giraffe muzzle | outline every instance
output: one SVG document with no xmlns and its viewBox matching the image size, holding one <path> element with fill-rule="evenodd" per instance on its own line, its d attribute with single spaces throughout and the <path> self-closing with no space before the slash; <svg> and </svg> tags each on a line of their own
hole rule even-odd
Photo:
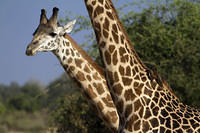
<svg viewBox="0 0 200 133">
<path fill-rule="evenodd" d="M 36 48 L 35 50 L 31 48 L 28 46 L 26 50 L 26 55 L 28 56 L 32 56 L 36 54 Z"/>
</svg>

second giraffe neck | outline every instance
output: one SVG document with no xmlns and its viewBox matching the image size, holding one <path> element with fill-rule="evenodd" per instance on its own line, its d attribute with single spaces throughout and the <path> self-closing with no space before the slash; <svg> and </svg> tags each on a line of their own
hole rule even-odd
<svg viewBox="0 0 200 133">
<path fill-rule="evenodd" d="M 141 82 L 143 84 L 142 76 L 144 76 L 144 80 L 147 80 L 146 72 L 146 68 L 142 62 L 133 48 L 123 27 L 119 19 L 115 9 L 111 1 L 109 0 L 84 0 L 91 19 L 99 46 L 101 56 L 103 60 L 104 64 L 106 68 L 106 73 L 108 78 L 111 91 L 116 98 L 114 103 L 118 106 L 118 110 L 120 110 L 121 114 L 125 114 L 125 109 L 127 105 L 131 100 L 132 98 L 127 102 L 125 97 L 127 92 L 134 91 L 131 93 L 136 93 L 135 90 L 130 90 L 134 84 L 136 89 L 138 86 L 141 90 Z M 128 97 L 132 97 L 129 94 Z"/>
<path fill-rule="evenodd" d="M 114 132 L 118 130 L 119 120 L 116 108 L 113 102 L 106 83 L 105 78 L 103 74 L 103 70 L 79 47 L 74 41 L 72 38 L 67 35 L 61 39 L 60 38 L 59 47 L 54 53 L 60 61 L 61 65 L 63 66 L 65 70 L 75 81 L 82 88 L 81 91 L 86 97 L 89 102 L 93 105 L 96 110 L 98 114 L 104 121 Z"/>
</svg>

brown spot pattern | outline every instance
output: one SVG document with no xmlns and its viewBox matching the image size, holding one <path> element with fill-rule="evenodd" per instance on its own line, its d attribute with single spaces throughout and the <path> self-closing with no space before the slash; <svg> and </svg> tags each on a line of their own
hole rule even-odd
<svg viewBox="0 0 200 133">
<path fill-rule="evenodd" d="M 70 55 L 69 49 L 66 49 L 66 55 Z"/>
<path fill-rule="evenodd" d="M 136 89 L 135 87 L 135 90 L 136 94 L 140 96 L 142 92 L 142 89 L 144 85 L 142 82 Z"/>
<path fill-rule="evenodd" d="M 102 110 L 104 109 L 104 106 L 103 105 L 100 101 L 97 103 L 99 108 Z"/>
<path fill-rule="evenodd" d="M 122 100 L 120 100 L 119 102 L 118 100 L 117 106 L 116 106 L 118 111 L 120 112 L 118 113 L 122 113 L 123 111 L 124 104 Z"/>
<path fill-rule="evenodd" d="M 85 64 L 84 70 L 85 72 L 90 73 L 91 72 L 88 66 L 86 65 Z"/>
<path fill-rule="evenodd" d="M 108 17 L 112 20 L 114 20 L 114 18 L 112 14 L 113 13 L 111 13 L 107 11 L 106 13 Z"/>
<path fill-rule="evenodd" d="M 132 112 L 132 104 L 130 104 L 126 106 L 125 113 L 125 118 L 129 118 L 128 117 Z"/>
<path fill-rule="evenodd" d="M 105 23 L 104 21 L 103 28 L 108 31 L 109 31 L 109 24 L 110 24 L 108 19 L 106 17 L 105 19 Z"/>
<path fill-rule="evenodd" d="M 151 97 L 153 92 L 153 91 L 150 90 L 145 87 L 144 91 L 144 95 L 145 94 Z"/>
<path fill-rule="evenodd" d="M 110 45 L 109 48 L 109 52 L 112 53 L 113 53 L 113 52 L 115 48 L 115 46 L 114 45 Z"/>
<path fill-rule="evenodd" d="M 117 34 L 118 34 L 118 30 L 116 24 L 113 24 L 112 27 L 113 31 Z"/>
<path fill-rule="evenodd" d="M 75 67 L 73 66 L 69 66 L 70 71 L 74 71 L 75 69 Z"/>
<path fill-rule="evenodd" d="M 112 72 L 108 71 L 107 71 L 109 79 L 110 84 L 112 85 L 114 82 L 114 80 Z"/>
<path fill-rule="evenodd" d="M 125 48 L 121 47 L 119 49 L 120 56 L 123 56 L 126 52 Z"/>
<path fill-rule="evenodd" d="M 131 85 L 132 81 L 132 79 L 126 77 L 122 77 L 122 81 L 125 86 L 127 86 Z"/>
<path fill-rule="evenodd" d="M 103 40 L 100 44 L 100 47 L 103 48 L 104 48 L 106 44 Z"/>
<path fill-rule="evenodd" d="M 117 45 L 119 42 L 119 38 L 117 34 L 117 32 L 116 34 L 113 30 L 112 32 L 112 35 L 115 42 Z"/>
<path fill-rule="evenodd" d="M 94 89 L 90 86 L 92 85 L 88 85 L 88 86 L 87 90 L 90 95 L 92 98 L 93 99 L 97 97 L 97 96 L 93 90 Z"/>
<path fill-rule="evenodd" d="M 115 82 L 118 82 L 119 80 L 118 73 L 116 72 L 114 72 L 114 78 Z"/>
<path fill-rule="evenodd" d="M 107 31 L 103 29 L 103 34 L 105 38 L 108 38 L 108 34 L 109 35 Z"/>
<path fill-rule="evenodd" d="M 103 6 L 103 1 L 105 0 L 99 0 L 99 1 Z"/>
<path fill-rule="evenodd" d="M 141 80 L 140 79 L 139 75 L 135 75 L 137 76 L 133 79 L 137 80 Z"/>
<path fill-rule="evenodd" d="M 112 115 L 112 122 L 115 123 L 116 123 L 116 122 L 118 118 L 117 117 L 113 117 L 113 116 L 117 116 L 116 112 L 114 111 L 110 112 L 109 113 L 111 117 Z"/>
<path fill-rule="evenodd" d="M 113 65 L 116 65 L 118 62 L 117 51 L 115 51 L 113 55 L 113 60 L 112 58 L 113 62 Z"/>
<path fill-rule="evenodd" d="M 125 39 L 123 35 L 120 36 L 121 40 L 121 43 L 124 44 L 124 39 Z"/>
<path fill-rule="evenodd" d="M 94 18 L 99 15 L 103 13 L 104 11 L 103 7 L 102 7 L 98 5 L 96 9 L 94 11 Z"/>
<path fill-rule="evenodd" d="M 125 100 L 127 101 L 131 100 L 130 101 L 134 100 L 136 96 L 134 94 L 132 90 L 133 89 L 128 89 L 130 90 L 126 90 L 124 94 Z"/>
<path fill-rule="evenodd" d="M 77 77 L 79 81 L 85 81 L 86 80 L 84 74 L 80 71 L 78 71 L 76 75 L 76 77 Z"/>
<path fill-rule="evenodd" d="M 135 76 L 136 73 L 134 69 L 132 69 L 132 76 Z"/>
<path fill-rule="evenodd" d="M 100 80 L 102 78 L 99 77 L 97 71 L 94 75 L 93 73 L 93 78 L 96 80 Z"/>
<path fill-rule="evenodd" d="M 139 108 L 142 107 L 140 100 L 139 99 L 135 102 L 134 103 L 134 110 L 135 112 L 138 111 Z"/>
<path fill-rule="evenodd" d="M 114 105 L 111 101 L 110 103 L 107 98 L 104 98 L 102 99 L 103 101 L 106 105 L 106 106 L 110 107 L 114 107 Z"/>
<path fill-rule="evenodd" d="M 71 57 L 68 59 L 68 64 L 71 64 L 73 60 Z"/>
<path fill-rule="evenodd" d="M 76 56 L 75 55 L 73 50 L 71 49 L 70 48 L 72 57 Z"/>
<path fill-rule="evenodd" d="M 90 75 L 87 75 L 86 77 L 88 80 L 89 81 L 93 80 L 92 79 Z"/>
<path fill-rule="evenodd" d="M 143 125 L 144 125 L 142 130 L 143 130 L 144 133 L 148 131 L 150 129 L 150 125 L 149 124 L 147 121 L 143 121 Z"/>
<path fill-rule="evenodd" d="M 107 65 L 110 65 L 111 63 L 111 56 L 109 52 L 107 51 L 106 50 L 104 54 L 106 61 Z"/>
<path fill-rule="evenodd" d="M 131 70 L 130 66 L 127 66 L 126 69 L 126 76 L 131 76 Z"/>
<path fill-rule="evenodd" d="M 96 1 L 92 1 L 92 5 L 95 6 L 96 5 Z"/>
<path fill-rule="evenodd" d="M 133 132 L 132 127 L 134 121 L 132 117 L 130 117 L 132 118 L 128 120 L 125 127 L 128 131 Z"/>
<path fill-rule="evenodd" d="M 137 120 L 139 121 L 135 122 L 134 127 L 135 132 L 136 131 L 140 129 L 141 124 L 141 120 Z"/>
<path fill-rule="evenodd" d="M 99 95 L 100 93 L 100 95 L 104 93 L 104 89 L 101 83 L 97 83 L 99 84 L 96 84 L 96 88 Z"/>
<path fill-rule="evenodd" d="M 96 38 L 98 43 L 100 38 L 98 37 L 100 37 L 99 34 L 101 31 L 101 27 L 99 23 L 94 23 L 95 31 Z M 100 44 L 100 46 L 101 46 L 101 45 Z"/>
<path fill-rule="evenodd" d="M 83 62 L 81 59 L 75 59 L 75 63 L 77 67 L 82 68 L 81 65 Z"/>
<path fill-rule="evenodd" d="M 119 69 L 119 71 L 122 76 L 125 74 L 124 69 L 120 64 Z"/>
<path fill-rule="evenodd" d="M 117 84 L 113 86 L 113 90 L 117 95 L 121 95 L 123 88 L 119 82 L 118 84 Z"/>
<path fill-rule="evenodd" d="M 139 85 L 139 83 L 135 81 L 134 84 L 134 88 L 138 87 Z"/>
</svg>

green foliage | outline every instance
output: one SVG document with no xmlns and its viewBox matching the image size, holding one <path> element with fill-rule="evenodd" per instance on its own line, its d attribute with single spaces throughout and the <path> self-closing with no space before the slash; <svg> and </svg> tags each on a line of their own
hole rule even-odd
<svg viewBox="0 0 200 133">
<path fill-rule="evenodd" d="M 127 31 L 131 40 L 135 44 L 134 46 L 136 50 L 144 62 L 148 65 L 149 64 L 155 67 L 160 74 L 168 81 L 172 88 L 175 92 L 181 99 L 184 103 L 191 105 L 200 107 L 199 105 L 200 95 L 200 80 L 199 76 L 200 70 L 200 52 L 199 54 L 200 48 L 200 17 L 199 13 L 200 9 L 200 4 L 195 4 L 192 2 L 185 0 L 177 0 L 169 3 L 167 0 L 161 3 L 157 4 L 146 9 L 141 13 L 131 13 L 122 19 L 126 25 Z"/>
<path fill-rule="evenodd" d="M 41 107 L 38 97 L 38 96 L 42 94 L 42 91 L 39 83 L 37 82 L 30 81 L 25 84 L 25 85 L 21 87 L 15 84 L 11 84 L 10 86 L 6 87 L 5 91 L 4 92 L 2 97 L 5 97 L 5 101 L 4 103 L 10 108 L 9 111 L 14 110 L 24 110 L 28 112 L 33 112 L 40 109 Z"/>
<path fill-rule="evenodd" d="M 6 112 L 6 108 L 0 101 L 0 115 L 5 113 Z"/>
<path fill-rule="evenodd" d="M 17 84 L 19 83 L 13 82 L 8 86 L 4 85 L 0 85 L 0 96 L 3 103 L 5 104 L 8 99 L 14 96 L 20 92 L 20 86 Z"/>
<path fill-rule="evenodd" d="M 42 95 L 43 91 L 41 89 L 42 87 L 39 82 L 32 81 L 28 81 L 24 86 L 20 86 L 16 83 L 14 82 L 9 85 L 10 86 L 0 85 L 0 95 L 2 103 L 6 108 L 10 108 L 6 111 L 20 110 L 24 110 L 28 112 L 32 112 L 41 109 L 41 105 L 40 101 L 39 96 Z"/>
<path fill-rule="evenodd" d="M 66 94 L 70 94 L 76 92 L 78 89 L 77 85 L 68 77 L 66 73 L 65 73 L 58 78 L 49 84 L 45 90 L 46 90 L 46 93 L 44 94 L 46 97 L 45 104 L 43 105 L 49 108 L 49 109 L 53 109 L 56 105 L 57 104 L 57 100 L 61 97 L 65 96 Z"/>
<path fill-rule="evenodd" d="M 0 132 L 2 133 L 6 133 L 10 131 L 10 130 L 15 131 L 21 131 L 29 133 L 34 133 L 45 132 L 43 131 L 47 129 L 47 125 L 44 120 L 48 118 L 42 110 L 44 110 L 41 103 L 45 102 L 43 101 L 39 101 L 41 100 L 40 96 L 44 93 L 42 89 L 43 87 L 39 82 L 31 80 L 22 86 L 21 86 L 14 82 L 9 85 L 0 85 Z M 37 112 L 40 110 L 42 112 Z"/>
<path fill-rule="evenodd" d="M 71 80 L 72 79 L 68 77 L 66 73 L 63 74 L 58 78 L 52 82 L 47 86 L 48 94 L 48 95 L 52 97 L 49 98 L 53 99 L 51 98 L 55 97 L 55 95 L 59 97 L 65 95 L 65 93 L 71 93 L 77 90 L 75 89 L 78 88 L 76 84 Z"/>
<path fill-rule="evenodd" d="M 26 94 L 20 94 L 18 95 L 17 95 L 9 99 L 8 104 L 8 105 L 11 109 L 24 110 L 28 112 L 32 112 L 38 110 L 39 106 L 37 102 L 34 98 L 32 98 Z"/>
<path fill-rule="evenodd" d="M 96 114 L 96 112 L 92 109 L 91 108 L 85 100 L 80 93 L 75 93 L 71 95 L 66 95 L 63 97 L 59 99 L 58 99 L 56 107 L 52 113 L 53 122 L 58 129 L 58 132 L 62 132 L 61 133 L 69 131 L 69 132 L 78 133 L 100 133 L 104 132 L 105 133 L 109 133 L 109 129 L 107 129 L 102 121 L 103 120 L 100 120 Z"/>
</svg>

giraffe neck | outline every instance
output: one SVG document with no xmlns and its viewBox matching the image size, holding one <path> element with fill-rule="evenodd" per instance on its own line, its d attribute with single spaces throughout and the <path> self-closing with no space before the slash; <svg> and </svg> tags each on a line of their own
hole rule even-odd
<svg viewBox="0 0 200 133">
<path fill-rule="evenodd" d="M 111 92 L 114 97 L 114 101 L 120 116 L 120 132 L 157 132 L 174 131 L 191 132 L 199 130 L 199 126 L 200 118 L 200 114 L 198 110 L 192 109 L 187 106 L 183 105 L 161 78 L 145 66 L 138 56 L 136 52 L 131 44 L 125 31 L 119 19 L 116 11 L 111 1 L 112 0 L 85 0 L 85 3 L 94 28 L 102 59 L 104 64 L 106 68 L 106 73 L 108 84 L 110 88 Z M 187 118 L 191 120 L 195 117 L 195 121 L 192 122 L 196 124 L 194 128 Z M 184 124 L 186 126 L 180 126 Z"/>
<path fill-rule="evenodd" d="M 114 7 L 110 0 L 84 0 L 89 13 L 95 32 L 100 51 L 101 57 L 103 58 L 103 62 L 106 68 L 106 74 L 108 81 L 109 87 L 111 88 L 111 92 L 115 98 L 114 99 L 115 104 L 120 113 L 121 121 L 126 118 L 125 114 L 127 106 L 133 101 L 134 95 L 140 97 L 135 93 L 137 93 L 132 86 L 138 87 L 138 90 L 141 90 L 144 85 L 139 83 L 145 82 L 141 80 L 141 75 L 144 75 L 144 79 L 146 74 L 145 69 L 146 68 L 143 64 L 139 58 L 131 45 L 127 35 L 121 23 L 120 22 Z M 134 85 L 133 81 L 138 81 Z"/>
<path fill-rule="evenodd" d="M 65 34 L 65 38 L 60 39 L 59 46 L 59 47 L 54 53 L 57 57 L 65 70 L 78 84 L 82 88 L 81 91 L 86 97 L 89 102 L 93 105 L 97 112 L 99 116 L 114 133 L 118 130 L 119 120 L 116 108 L 113 102 L 104 77 L 102 69 L 94 62 L 92 60 L 73 40 L 72 38 Z"/>
</svg>

